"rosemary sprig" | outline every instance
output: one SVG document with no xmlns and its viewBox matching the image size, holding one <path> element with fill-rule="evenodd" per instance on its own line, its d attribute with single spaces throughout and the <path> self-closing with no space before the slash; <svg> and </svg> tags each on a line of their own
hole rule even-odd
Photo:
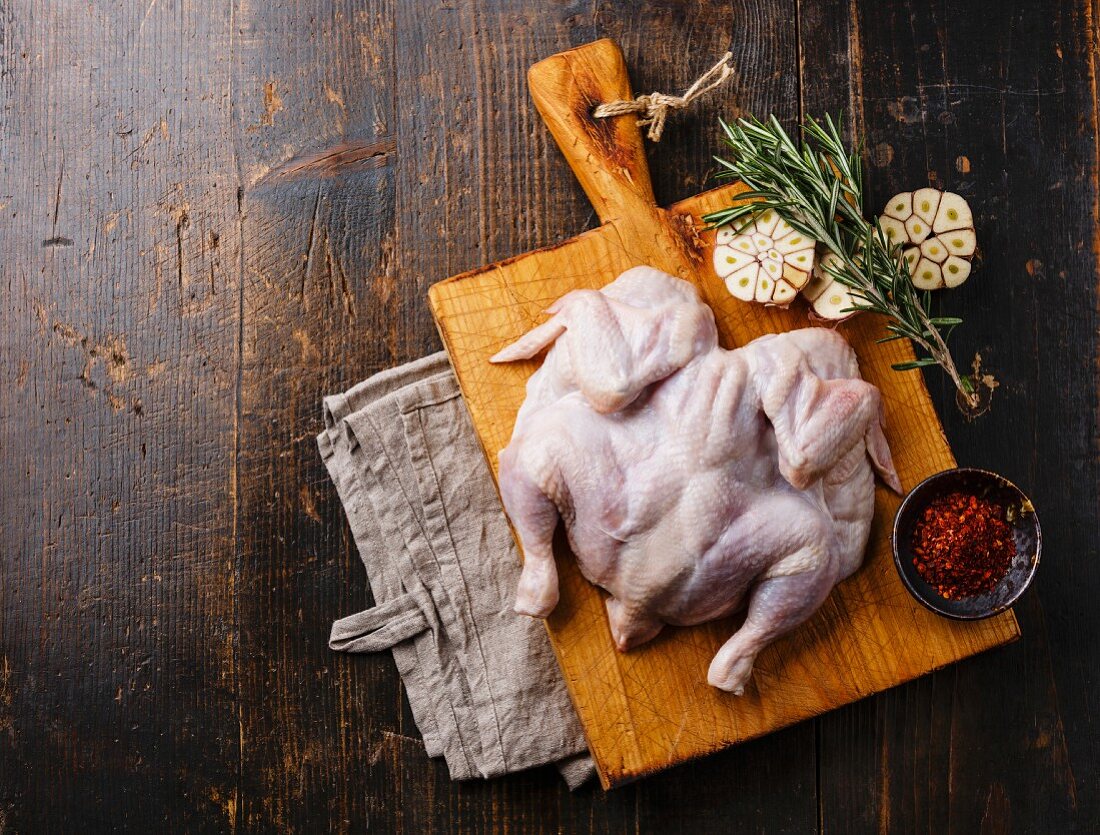
<svg viewBox="0 0 1100 835">
<path fill-rule="evenodd" d="M 848 152 L 833 119 L 827 114 L 822 122 L 808 117 L 802 125 L 802 143 L 794 142 L 773 115 L 764 123 L 755 118 L 740 119 L 733 125 L 722 122 L 725 143 L 733 150 L 733 161 L 715 157 L 722 169 L 717 177 L 741 180 L 750 190 L 737 196 L 752 201 L 704 215 L 711 227 L 729 224 L 744 226 L 761 213 L 772 208 L 795 229 L 826 246 L 839 257 L 839 265 L 824 267 L 833 277 L 851 289 L 855 304 L 847 310 L 868 310 L 887 316 L 887 335 L 881 342 L 908 337 L 928 355 L 913 361 L 892 365 L 898 372 L 937 364 L 946 372 L 967 404 L 976 405 L 977 399 L 971 380 L 959 374 L 946 343 L 951 332 L 962 320 L 955 317 L 934 317 L 929 314 L 930 294 L 915 289 L 897 244 L 892 246 L 880 228 L 863 217 L 862 141 Z"/>
</svg>

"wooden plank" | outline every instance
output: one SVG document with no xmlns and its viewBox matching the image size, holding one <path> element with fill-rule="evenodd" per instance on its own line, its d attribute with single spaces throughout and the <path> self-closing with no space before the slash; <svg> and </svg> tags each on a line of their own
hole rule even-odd
<svg viewBox="0 0 1100 835">
<path fill-rule="evenodd" d="M 236 23 L 245 34 L 237 48 L 234 87 L 238 94 L 234 140 L 244 173 L 243 216 L 242 362 L 240 399 L 238 560 L 239 675 L 242 792 L 237 823 L 248 831 L 394 831 L 401 812 L 396 786 L 403 757 L 416 762 L 424 757 L 422 745 L 404 730 L 400 688 L 390 655 L 346 658 L 327 649 L 331 620 L 369 606 L 369 588 L 342 509 L 317 452 L 321 397 L 343 390 L 393 362 L 396 321 L 417 302 L 415 293 L 395 282 L 392 261 L 395 216 L 392 10 L 387 3 L 314 2 L 241 7 Z"/>
<path fill-rule="evenodd" d="M 890 556 L 888 526 L 899 499 L 879 488 L 868 560 L 863 570 L 839 588 L 810 622 L 759 656 L 751 692 L 739 699 L 707 686 L 702 672 L 731 629 L 729 621 L 670 633 L 625 656 L 613 651 L 600 594 L 584 580 L 566 553 L 560 554 L 561 602 L 548 620 L 550 634 L 605 785 L 614 785 L 812 716 L 1017 636 L 1012 614 L 976 624 L 953 624 L 934 617 L 908 597 L 896 577 Z M 723 345 L 741 345 L 761 334 L 805 325 L 802 310 L 766 310 L 733 300 L 709 267 L 714 234 L 701 232 L 701 215 L 732 200 L 737 188 L 729 187 L 683 201 L 666 213 L 654 208 L 636 134 L 624 132 L 622 117 L 611 127 L 590 120 L 593 103 L 629 95 L 617 49 L 605 40 L 546 60 L 531 69 L 532 95 L 606 225 L 564 244 L 463 275 L 432 286 L 431 303 L 480 437 L 495 471 L 495 451 L 506 446 L 527 379 L 538 361 L 499 367 L 487 363 L 488 357 L 537 322 L 548 301 L 578 287 L 600 287 L 629 266 L 647 262 L 693 281 L 715 312 Z M 884 392 L 888 434 L 903 483 L 911 487 L 926 475 L 954 464 L 920 376 L 893 372 L 889 365 L 913 357 L 909 344 L 873 345 L 882 332 L 881 322 L 864 315 L 841 327 L 860 357 L 864 376 Z"/>
<path fill-rule="evenodd" d="M 1091 244 L 1095 221 L 1095 96 L 1087 6 L 1075 4 L 1009 10 L 991 3 L 936 7 L 905 3 L 883 7 L 804 3 L 803 32 L 824 47 L 808 50 L 807 83 L 828 96 L 830 53 L 850 55 L 853 88 L 861 91 L 876 206 L 896 191 L 931 182 L 966 194 L 976 212 L 982 266 L 962 289 L 938 298 L 943 313 L 966 319 L 955 338 L 956 356 L 965 361 L 978 350 L 1001 380 L 992 413 L 968 425 L 958 414 L 938 376 L 928 375 L 934 398 L 962 462 L 999 469 L 1030 491 L 1057 543 L 1045 542 L 1046 563 L 1036 589 L 1017 606 L 1025 641 L 821 720 L 821 819 L 838 833 L 869 828 L 926 828 L 941 831 L 1066 831 L 1097 814 L 1085 786 L 1096 783 L 1096 735 L 1084 722 L 1068 733 L 1063 716 L 1088 716 L 1093 695 L 1087 683 L 1097 652 L 1079 638 L 1097 630 L 1092 606 L 1070 621 L 1055 614 L 1075 609 L 1076 590 L 1096 580 L 1092 562 L 1071 557 L 1088 551 L 1095 530 L 1096 456 L 1085 449 L 1095 416 L 1096 255 Z M 845 29 L 848 36 L 838 50 L 805 23 L 812 15 Z M 1082 489 L 1073 502 L 1060 501 L 1067 476 Z M 1074 346 L 1071 352 L 1092 361 L 1063 362 L 1055 345 Z M 1051 317 L 1040 310 L 1065 310 Z"/>
<path fill-rule="evenodd" d="M 230 84 L 227 62 L 209 61 L 210 53 L 229 54 L 231 12 L 222 3 L 196 2 L 183 5 L 8 4 L 0 16 L 0 202 L 4 219 L 0 242 L 0 535 L 0 831 L 125 830 L 227 828 L 233 825 L 239 758 L 234 661 L 233 469 L 239 273 L 237 184 L 225 100 Z"/>
<path fill-rule="evenodd" d="M 892 777 L 899 769 L 890 758 L 896 744 L 885 741 L 879 732 L 880 716 L 888 709 L 894 716 L 896 703 L 911 704 L 932 691 L 932 684 L 945 674 L 933 672 L 930 676 L 842 707 L 816 719 L 817 781 L 820 830 L 826 831 L 879 832 L 889 830 L 890 806 L 882 807 L 882 794 L 897 783 Z M 843 125 L 848 140 L 865 133 L 860 40 L 854 5 L 847 0 L 800 0 L 798 6 L 800 57 L 800 104 L 803 114 L 819 117 L 824 113 L 844 114 Z M 871 189 L 875 187 L 885 154 L 865 154 Z M 932 398 L 942 415 L 942 398 Z M 937 772 L 931 771 L 927 782 L 937 778 Z M 927 734 L 931 729 L 926 724 L 921 727 Z M 935 378 L 936 369 L 926 380 Z"/>
</svg>

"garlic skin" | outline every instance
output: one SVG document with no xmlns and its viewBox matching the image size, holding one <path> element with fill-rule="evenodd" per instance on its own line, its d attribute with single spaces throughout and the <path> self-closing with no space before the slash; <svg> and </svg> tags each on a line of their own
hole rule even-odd
<svg viewBox="0 0 1100 835">
<path fill-rule="evenodd" d="M 727 225 L 719 228 L 713 260 L 715 270 L 733 296 L 744 301 L 786 307 L 809 281 L 814 264 L 816 242 L 794 229 L 773 210 L 766 210 L 738 231 Z"/>
<path fill-rule="evenodd" d="M 877 222 L 889 242 L 903 246 L 902 254 L 916 287 L 923 290 L 957 287 L 969 277 L 971 270 L 970 260 L 976 252 L 977 244 L 972 211 L 964 198 L 954 192 L 945 192 L 932 188 L 924 188 L 911 192 L 903 192 L 891 197 Z"/>
</svg>

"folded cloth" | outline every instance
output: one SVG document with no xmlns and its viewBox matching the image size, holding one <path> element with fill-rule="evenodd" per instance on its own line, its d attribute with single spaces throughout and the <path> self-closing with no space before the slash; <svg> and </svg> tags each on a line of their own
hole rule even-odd
<svg viewBox="0 0 1100 835">
<path fill-rule="evenodd" d="M 453 780 L 494 776 L 554 762 L 572 789 L 595 774 L 583 734 L 541 622 L 511 612 L 521 562 L 447 357 L 441 352 L 373 376 L 346 392 L 324 399 L 325 430 L 318 436 L 319 448 L 346 512 L 377 605 L 333 623 L 330 648 L 351 652 L 392 651 L 429 756 L 443 756 Z"/>
</svg>

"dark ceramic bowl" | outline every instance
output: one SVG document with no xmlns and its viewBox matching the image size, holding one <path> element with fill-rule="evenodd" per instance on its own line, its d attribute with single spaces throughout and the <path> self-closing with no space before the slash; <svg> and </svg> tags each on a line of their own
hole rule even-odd
<svg viewBox="0 0 1100 835">
<path fill-rule="evenodd" d="M 1036 573 L 1041 553 L 1041 529 L 1035 511 L 1017 512 L 1028 499 L 1012 482 L 990 471 L 971 468 L 958 468 L 941 472 L 927 478 L 910 491 L 903 501 L 895 517 L 892 538 L 894 560 L 902 582 L 913 596 L 924 606 L 942 616 L 963 620 L 975 620 L 989 617 L 1005 611 L 1017 601 L 1031 583 Z M 955 491 L 987 499 L 1017 510 L 1013 523 L 1016 546 L 1016 554 L 1006 576 L 989 592 L 969 598 L 946 599 L 922 579 L 913 563 L 912 540 L 914 526 L 927 505 L 935 499 Z"/>
</svg>

